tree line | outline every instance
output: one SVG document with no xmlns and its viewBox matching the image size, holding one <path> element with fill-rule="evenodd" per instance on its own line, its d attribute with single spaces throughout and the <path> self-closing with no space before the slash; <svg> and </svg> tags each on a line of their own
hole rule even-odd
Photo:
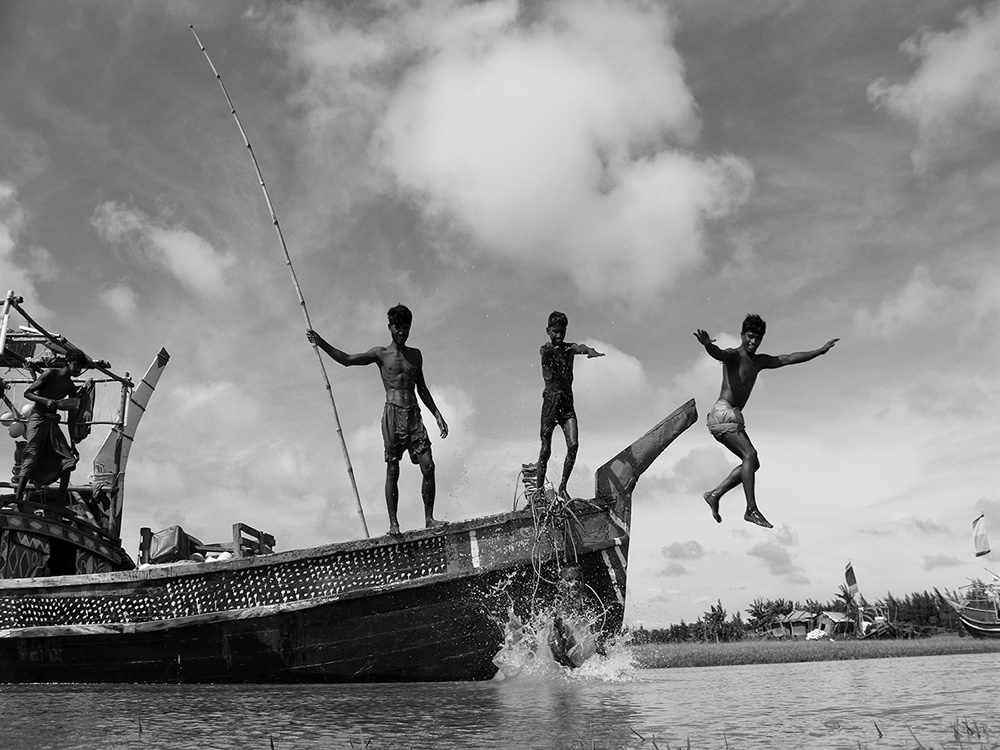
<svg viewBox="0 0 1000 750">
<path fill-rule="evenodd" d="M 785 599 L 755 599 L 745 611 L 746 618 L 738 611 L 729 616 L 720 600 L 693 623 L 682 622 L 663 628 L 646 629 L 642 626 L 631 628 L 633 643 L 707 642 L 727 642 L 768 636 L 776 619 L 795 610 L 804 611 L 816 616 L 825 611 L 845 613 L 854 624 L 860 616 L 870 618 L 881 616 L 908 635 L 928 635 L 945 632 L 960 632 L 961 625 L 957 616 L 947 600 L 959 598 L 957 594 L 946 589 L 911 593 L 901 598 L 889 594 L 874 603 L 869 603 L 859 594 L 853 593 L 843 584 L 833 601 L 824 602 L 809 598 L 802 602 Z"/>
</svg>

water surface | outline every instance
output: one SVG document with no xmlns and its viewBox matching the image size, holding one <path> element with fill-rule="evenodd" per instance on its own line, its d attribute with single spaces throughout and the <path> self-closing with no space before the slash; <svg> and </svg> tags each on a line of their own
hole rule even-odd
<svg viewBox="0 0 1000 750">
<path fill-rule="evenodd" d="M 563 750 L 660 749 L 684 747 L 720 749 L 763 748 L 869 749 L 884 748 L 983 748 L 1000 747 L 1000 654 L 979 654 L 785 664 L 652 670 L 594 669 L 570 675 L 559 670 L 497 682 L 375 685 L 231 686 L 32 685 L 0 686 L 0 747 L 11 749 L 188 748 L 287 750 L 304 748 L 380 750 L 458 748 Z"/>
</svg>

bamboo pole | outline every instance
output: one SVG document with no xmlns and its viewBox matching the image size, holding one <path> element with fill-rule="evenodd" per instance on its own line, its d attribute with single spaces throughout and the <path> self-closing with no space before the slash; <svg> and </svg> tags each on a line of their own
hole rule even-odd
<svg viewBox="0 0 1000 750">
<path fill-rule="evenodd" d="M 290 274 L 307 328 L 313 329 L 305 301 L 290 257 L 286 243 L 264 181 L 259 165 L 231 98 L 220 75 L 192 25 L 188 25 L 213 72 L 222 90 L 251 159 L 285 258 L 285 262 Z M 319 348 L 314 342 L 313 349 L 317 359 L 325 387 L 333 410 L 337 433 L 340 440 L 347 471 L 356 501 L 357 511 L 363 527 L 366 538 L 370 537 L 347 446 L 344 436 L 331 384 L 324 365 Z"/>
<path fill-rule="evenodd" d="M 11 304 L 14 299 L 14 294 L 13 290 L 9 290 L 4 300 L 2 311 L 0 315 L 0 357 L 5 351 L 10 309 Z"/>
</svg>

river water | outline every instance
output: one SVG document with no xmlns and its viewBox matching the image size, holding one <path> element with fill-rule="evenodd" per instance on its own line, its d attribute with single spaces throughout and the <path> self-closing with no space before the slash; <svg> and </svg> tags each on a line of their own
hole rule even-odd
<svg viewBox="0 0 1000 750">
<path fill-rule="evenodd" d="M 701 668 L 638 670 L 620 660 L 571 673 L 558 668 L 488 683 L 259 686 L 0 685 L 0 748 L 11 750 L 126 748 L 213 750 L 244 749 L 402 750 L 471 748 L 513 750 L 712 749 L 785 748 L 873 750 L 877 748 L 1000 748 L 1000 654 L 983 654 Z"/>
</svg>

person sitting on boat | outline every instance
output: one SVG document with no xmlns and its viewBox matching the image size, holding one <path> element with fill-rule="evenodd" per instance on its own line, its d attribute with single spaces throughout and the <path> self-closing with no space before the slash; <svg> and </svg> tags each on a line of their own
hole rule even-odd
<svg viewBox="0 0 1000 750">
<path fill-rule="evenodd" d="M 35 404 L 28 416 L 25 434 L 26 443 L 22 453 L 20 475 L 16 491 L 16 501 L 23 500 L 27 484 L 31 479 L 37 485 L 47 485 L 59 478 L 59 502 L 64 505 L 68 498 L 68 487 L 70 475 L 77 463 L 79 456 L 74 446 L 69 443 L 59 427 L 60 411 L 70 412 L 78 406 L 77 387 L 73 379 L 89 366 L 90 362 L 82 350 L 72 349 L 66 353 L 64 366 L 46 369 L 24 392 L 24 397 Z"/>
<path fill-rule="evenodd" d="M 579 446 L 577 417 L 574 405 L 572 388 L 573 376 L 573 357 L 584 354 L 589 358 L 606 356 L 585 344 L 564 342 L 569 318 L 561 311 L 553 311 L 549 316 L 546 331 L 551 340 L 540 347 L 541 367 L 544 384 L 540 424 L 541 444 L 537 467 L 537 486 L 539 494 L 543 492 L 548 460 L 551 454 L 551 440 L 556 425 L 561 426 L 566 443 L 566 453 L 561 480 L 558 491 L 559 496 L 569 500 L 567 484 L 575 462 Z"/>
<path fill-rule="evenodd" d="M 307 330 L 307 339 L 343 366 L 377 364 L 386 393 L 382 424 L 386 470 L 385 494 L 390 525 L 388 534 L 395 535 L 400 531 L 397 517 L 399 465 L 404 451 L 408 451 L 411 461 L 420 466 L 422 477 L 421 491 L 424 507 L 426 528 L 432 528 L 446 524 L 433 517 L 436 490 L 435 469 L 429 436 L 423 422 L 417 399 L 418 395 L 436 419 L 442 439 L 448 436 L 448 426 L 433 400 L 424 378 L 422 352 L 407 345 L 413 315 L 405 305 L 398 304 L 387 311 L 388 327 L 392 340 L 388 346 L 375 347 L 363 353 L 348 354 L 330 345 L 314 330 Z"/>
<path fill-rule="evenodd" d="M 809 361 L 829 351 L 840 338 L 834 338 L 816 350 L 775 356 L 757 353 L 758 348 L 766 331 L 766 322 L 757 314 L 747 314 L 742 326 L 741 344 L 738 348 L 720 349 L 705 330 L 697 329 L 694 335 L 704 347 L 709 355 L 723 363 L 723 378 L 719 398 L 708 414 L 706 422 L 711 435 L 743 461 L 717 487 L 703 495 L 717 523 L 721 523 L 719 504 L 722 495 L 742 483 L 746 499 L 744 520 L 765 528 L 774 528 L 757 507 L 755 495 L 755 474 L 760 465 L 756 451 L 746 432 L 742 409 L 748 400 L 760 371 Z"/>
</svg>

